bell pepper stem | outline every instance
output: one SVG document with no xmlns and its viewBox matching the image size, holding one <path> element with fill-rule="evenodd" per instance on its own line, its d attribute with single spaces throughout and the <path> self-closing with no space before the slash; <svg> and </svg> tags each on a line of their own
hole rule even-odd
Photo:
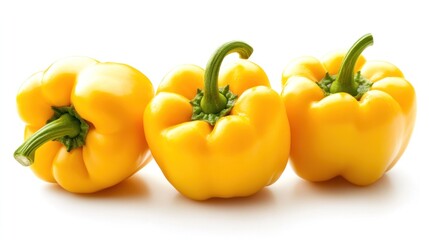
<svg viewBox="0 0 429 240">
<path fill-rule="evenodd" d="M 81 130 L 80 121 L 74 117 L 69 114 L 63 114 L 57 119 L 47 124 L 36 132 L 29 138 L 19 147 L 17 149 L 14 154 L 15 159 L 24 166 L 28 166 L 34 163 L 35 152 L 40 146 L 49 141 L 57 139 L 66 136 L 73 137 L 78 136 Z"/>
<path fill-rule="evenodd" d="M 370 34 L 366 34 L 355 42 L 353 46 L 349 50 L 346 54 L 343 60 L 338 74 L 336 80 L 332 84 L 330 88 L 330 93 L 346 92 L 354 96 L 358 94 L 358 88 L 359 84 L 355 80 L 354 75 L 354 71 L 357 60 L 363 51 L 369 46 L 373 44 L 373 36 Z"/>
<path fill-rule="evenodd" d="M 224 109 L 227 103 L 227 100 L 225 96 L 219 92 L 218 81 L 218 77 L 221 64 L 224 58 L 229 54 L 235 52 L 239 54 L 241 58 L 245 59 L 249 58 L 253 51 L 252 47 L 244 42 L 237 41 L 233 41 L 224 44 L 213 54 L 208 63 L 206 69 L 204 79 L 204 95 L 201 101 L 201 107 L 204 113 L 218 113 Z"/>
</svg>

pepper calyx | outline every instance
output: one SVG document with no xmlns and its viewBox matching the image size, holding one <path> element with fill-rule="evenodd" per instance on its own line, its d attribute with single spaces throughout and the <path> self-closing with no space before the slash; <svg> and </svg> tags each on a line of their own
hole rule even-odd
<svg viewBox="0 0 429 240">
<path fill-rule="evenodd" d="M 68 114 L 74 118 L 79 121 L 80 126 L 80 130 L 78 135 L 74 136 L 65 135 L 56 139 L 54 139 L 54 141 L 58 141 L 62 143 L 66 148 L 68 152 L 76 148 L 83 147 L 81 146 L 85 145 L 85 140 L 89 130 L 89 126 L 87 122 L 81 118 L 72 106 L 68 106 L 70 107 L 52 107 L 53 112 L 54 110 L 54 114 L 47 122 L 47 124 L 56 120 L 60 118 L 63 114 Z"/>
<path fill-rule="evenodd" d="M 366 77 L 362 76 L 360 71 L 358 71 L 354 77 L 354 81 L 358 87 L 357 87 L 356 91 L 357 93 L 352 96 L 358 100 L 368 91 L 369 91 L 373 83 L 365 78 Z M 332 92 L 331 91 L 331 87 L 332 83 L 336 80 L 338 75 L 330 75 L 327 71 L 324 78 L 318 82 L 316 84 L 321 88 L 323 92 L 325 97 L 330 95 L 334 93 Z"/>
<path fill-rule="evenodd" d="M 218 120 L 222 117 L 228 115 L 232 109 L 238 97 L 238 96 L 233 93 L 229 90 L 229 86 L 227 86 L 223 88 L 219 88 L 219 93 L 223 95 L 225 97 L 226 101 L 226 105 L 224 109 L 217 113 L 208 113 L 204 112 L 201 106 L 201 99 L 202 101 L 204 95 L 204 91 L 200 89 L 197 90 L 197 95 L 190 102 L 193 107 L 193 111 L 192 115 L 191 120 L 200 120 L 208 122 L 210 125 L 214 126 L 217 121 Z"/>
</svg>

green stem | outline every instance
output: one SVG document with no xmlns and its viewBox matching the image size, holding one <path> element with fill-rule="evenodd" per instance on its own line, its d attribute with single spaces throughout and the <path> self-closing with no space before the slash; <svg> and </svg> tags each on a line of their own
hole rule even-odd
<svg viewBox="0 0 429 240">
<path fill-rule="evenodd" d="M 201 101 L 201 107 L 204 113 L 218 113 L 223 110 L 226 106 L 227 100 L 225 96 L 219 92 L 218 83 L 218 77 L 221 64 L 226 55 L 235 52 L 239 53 L 240 57 L 244 59 L 249 58 L 253 51 L 252 47 L 247 44 L 243 42 L 237 41 L 233 41 L 224 44 L 213 54 L 207 65 L 204 78 L 204 95 Z"/>
<path fill-rule="evenodd" d="M 73 116 L 69 114 L 62 114 L 59 118 L 55 120 L 50 122 L 40 129 L 29 138 L 15 151 L 14 156 L 17 161 L 26 167 L 34 163 L 35 152 L 40 146 L 49 141 L 58 139 L 62 137 L 67 136 L 71 138 L 75 137 L 79 135 L 81 131 L 81 124 L 79 120 Z"/>
<path fill-rule="evenodd" d="M 332 84 L 330 88 L 330 93 L 346 92 L 354 96 L 358 95 L 358 90 L 359 84 L 355 80 L 354 75 L 354 71 L 357 60 L 363 51 L 369 46 L 373 44 L 373 36 L 370 34 L 366 34 L 354 43 L 354 45 L 350 48 L 342 62 L 339 72 L 336 79 Z"/>
</svg>

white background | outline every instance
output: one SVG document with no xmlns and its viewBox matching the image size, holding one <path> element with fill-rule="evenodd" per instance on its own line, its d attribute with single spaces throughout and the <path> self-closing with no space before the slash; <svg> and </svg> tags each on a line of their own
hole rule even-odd
<svg viewBox="0 0 429 240">
<path fill-rule="evenodd" d="M 427 110 L 428 100 L 428 15 L 425 1 L 267 1 L 147 1 L 30 1 L 10 0 L 0 2 L 0 172 L 0 239 L 92 239 L 119 238 L 123 239 L 184 238 L 234 238 L 259 239 L 269 237 L 292 239 L 318 238 L 349 239 L 401 238 L 428 239 L 429 182 Z M 127 63 L 141 70 L 156 85 L 171 68 L 180 64 L 191 63 L 204 67 L 212 52 L 222 43 L 232 40 L 244 40 L 253 46 L 254 53 L 251 59 L 265 69 L 274 87 L 278 90 L 282 70 L 291 59 L 304 55 L 320 57 L 329 52 L 347 48 L 362 35 L 369 32 L 374 35 L 375 44 L 363 53 L 369 59 L 390 61 L 400 67 L 409 81 L 415 86 L 418 96 L 418 115 L 415 130 L 407 150 L 394 169 L 374 185 L 367 187 L 356 187 L 340 179 L 320 184 L 306 182 L 297 177 L 289 166 L 276 183 L 250 198 L 199 202 L 191 201 L 180 195 L 166 180 L 154 161 L 131 178 L 118 186 L 93 195 L 79 195 L 66 192 L 57 186 L 37 179 L 30 170 L 19 165 L 12 157 L 13 151 L 21 143 L 24 125 L 18 117 L 15 106 L 15 96 L 22 82 L 34 72 L 45 69 L 58 58 L 80 55 L 93 57 L 101 61 L 111 61 Z"/>
</svg>

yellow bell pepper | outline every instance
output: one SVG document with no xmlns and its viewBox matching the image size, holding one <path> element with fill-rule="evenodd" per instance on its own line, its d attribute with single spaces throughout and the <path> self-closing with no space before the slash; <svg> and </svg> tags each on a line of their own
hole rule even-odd
<svg viewBox="0 0 429 240">
<path fill-rule="evenodd" d="M 221 46 L 208 63 L 206 71 L 194 65 L 184 65 L 170 72 L 163 80 L 158 89 L 157 94 L 147 107 L 144 116 L 145 134 L 153 156 L 168 181 L 182 194 L 192 199 L 202 200 L 214 197 L 226 198 L 250 195 L 275 182 L 284 170 L 288 159 L 290 141 L 288 121 L 280 95 L 271 89 L 266 73 L 257 65 L 247 60 L 253 49 L 243 42 L 230 42 Z M 219 74 L 221 62 L 229 52 L 238 52 L 242 59 L 227 67 Z M 219 89 L 219 85 L 225 87 Z M 218 84 L 218 74 L 220 79 Z"/>
<path fill-rule="evenodd" d="M 49 182 L 55 182 L 68 191 L 79 193 L 91 193 L 115 185 L 133 174 L 145 165 L 151 158 L 145 138 L 143 129 L 142 116 L 147 103 L 152 99 L 154 94 L 151 82 L 139 71 L 127 65 L 116 63 L 101 63 L 93 59 L 84 57 L 73 57 L 57 61 L 46 70 L 32 75 L 21 88 L 17 96 L 17 106 L 20 117 L 26 123 L 25 134 L 26 141 L 17 149 L 14 155 L 16 160 L 25 166 L 31 165 L 31 168 L 38 177 Z"/>
<path fill-rule="evenodd" d="M 340 175 L 350 182 L 357 185 L 368 185 L 377 181 L 399 160 L 409 141 L 414 125 L 416 113 L 416 101 L 415 92 L 411 84 L 405 80 L 401 71 L 395 66 L 389 63 L 380 61 L 366 61 L 364 57 L 360 56 L 363 50 L 368 46 L 373 44 L 372 35 L 368 34 L 359 39 L 345 55 L 338 53 L 331 55 L 321 62 L 313 57 L 305 57 L 298 59 L 285 68 L 282 78 L 283 86 L 282 96 L 290 123 L 291 131 L 291 164 L 296 173 L 301 177 L 310 181 L 324 181 Z"/>
</svg>

